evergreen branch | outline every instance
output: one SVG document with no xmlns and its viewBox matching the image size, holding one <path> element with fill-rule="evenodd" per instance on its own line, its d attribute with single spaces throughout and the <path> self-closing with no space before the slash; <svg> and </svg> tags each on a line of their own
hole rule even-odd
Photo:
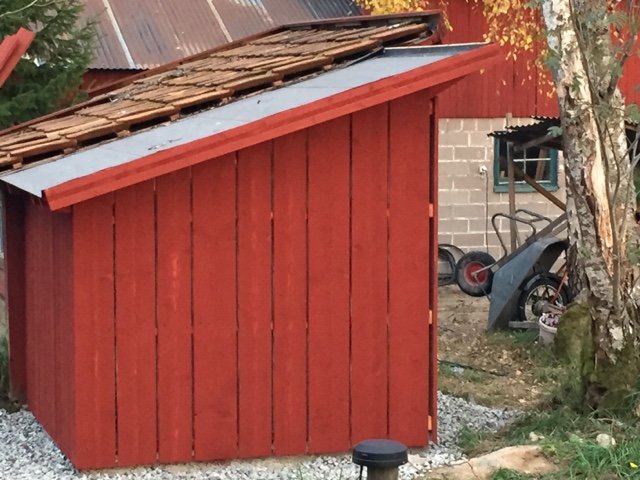
<svg viewBox="0 0 640 480">
<path fill-rule="evenodd" d="M 54 1 L 47 3 L 49 4 L 40 5 L 36 5 L 42 0 L 33 0 L 32 2 L 16 10 L 7 12 L 0 14 L 0 18 L 15 15 L 35 6 L 44 7 L 50 6 L 51 5 L 55 3 Z"/>
</svg>

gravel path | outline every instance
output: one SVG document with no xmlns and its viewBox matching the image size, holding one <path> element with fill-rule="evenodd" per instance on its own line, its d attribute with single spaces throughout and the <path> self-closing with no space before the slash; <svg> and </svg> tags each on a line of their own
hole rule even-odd
<svg viewBox="0 0 640 480">
<path fill-rule="evenodd" d="M 13 414 L 0 410 L 0 479 L 13 480 L 69 480 L 73 479 L 94 480 L 177 480 L 181 479 L 220 480 L 349 480 L 358 478 L 358 468 L 351 463 L 349 456 L 318 457 L 307 457 L 230 462 L 222 464 L 194 464 L 102 472 L 77 473 L 38 424 L 30 412 L 24 410 Z M 411 451 L 409 464 L 401 467 L 401 479 L 409 480 L 432 468 L 449 464 L 461 459 L 462 455 L 456 446 L 457 435 L 462 427 L 496 430 L 515 416 L 513 412 L 488 408 L 438 393 L 439 444 L 424 450 Z"/>
</svg>

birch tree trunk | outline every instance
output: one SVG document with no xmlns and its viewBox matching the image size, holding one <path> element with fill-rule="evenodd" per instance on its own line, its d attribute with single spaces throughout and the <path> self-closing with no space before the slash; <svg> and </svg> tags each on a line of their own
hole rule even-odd
<svg viewBox="0 0 640 480">
<path fill-rule="evenodd" d="M 624 100 L 617 86 L 615 61 L 607 15 L 607 4 L 602 0 L 542 0 L 542 11 L 547 30 L 549 47 L 552 58 L 551 65 L 560 106 L 566 178 L 572 284 L 578 301 L 588 307 L 594 350 L 593 364 L 585 383 L 598 390 L 606 406 L 618 406 L 625 395 L 636 387 L 640 362 L 637 346 L 640 330 L 638 307 L 633 291 L 637 272 L 629 257 L 629 250 L 637 247 L 637 227 L 634 220 L 635 192 L 625 130 Z"/>
</svg>

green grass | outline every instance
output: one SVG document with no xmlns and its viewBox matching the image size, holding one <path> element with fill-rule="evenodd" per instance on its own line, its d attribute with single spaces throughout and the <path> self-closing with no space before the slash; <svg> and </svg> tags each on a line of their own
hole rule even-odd
<svg viewBox="0 0 640 480">
<path fill-rule="evenodd" d="M 548 457 L 558 465 L 559 472 L 535 477 L 504 469 L 494 473 L 492 480 L 524 480 L 536 478 L 540 480 L 589 480 L 640 479 L 640 419 L 632 415 L 633 407 L 640 402 L 640 393 L 629 400 L 630 407 L 625 417 L 601 412 L 588 415 L 579 414 L 564 406 L 558 396 L 536 411 L 532 411 L 498 433 L 478 432 L 464 428 L 459 437 L 459 446 L 468 457 L 474 457 L 512 445 L 532 444 L 529 438 L 531 431 L 544 438 L 537 442 Z M 552 349 L 542 347 L 535 342 L 535 331 L 490 333 L 490 343 L 497 348 L 507 349 L 517 347 L 520 352 L 520 358 L 533 362 L 537 379 L 550 384 L 561 385 L 564 380 L 565 371 L 555 358 Z M 615 446 L 607 448 L 597 445 L 596 438 L 601 432 L 611 435 L 617 442 Z"/>
<path fill-rule="evenodd" d="M 530 444 L 529 433 L 534 432 L 545 437 L 539 443 L 546 455 L 559 465 L 559 472 L 538 477 L 533 477 L 507 470 L 500 470 L 495 473 L 491 480 L 520 480 L 534 478 L 545 480 L 595 480 L 640 479 L 640 461 L 640 428 L 637 419 L 589 415 L 581 416 L 565 408 L 559 408 L 544 412 L 534 412 L 522 418 L 506 429 L 494 434 L 477 432 L 468 429 L 461 432 L 459 439 L 459 445 L 468 456 L 472 457 L 513 445 Z M 602 447 L 596 443 L 596 438 L 599 433 L 606 433 L 616 438 L 617 444 L 609 448 Z"/>
<path fill-rule="evenodd" d="M 492 480 L 523 480 L 528 479 L 534 477 L 527 476 L 515 471 L 507 469 L 501 469 L 493 473 Z"/>
</svg>

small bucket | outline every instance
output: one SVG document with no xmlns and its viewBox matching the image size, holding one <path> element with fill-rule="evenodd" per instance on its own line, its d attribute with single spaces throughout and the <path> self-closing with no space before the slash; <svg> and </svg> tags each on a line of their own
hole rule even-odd
<svg viewBox="0 0 640 480">
<path fill-rule="evenodd" d="M 540 319 L 538 323 L 539 323 L 539 340 L 542 345 L 549 345 L 553 344 L 557 332 L 557 328 L 548 326 Z"/>
</svg>

